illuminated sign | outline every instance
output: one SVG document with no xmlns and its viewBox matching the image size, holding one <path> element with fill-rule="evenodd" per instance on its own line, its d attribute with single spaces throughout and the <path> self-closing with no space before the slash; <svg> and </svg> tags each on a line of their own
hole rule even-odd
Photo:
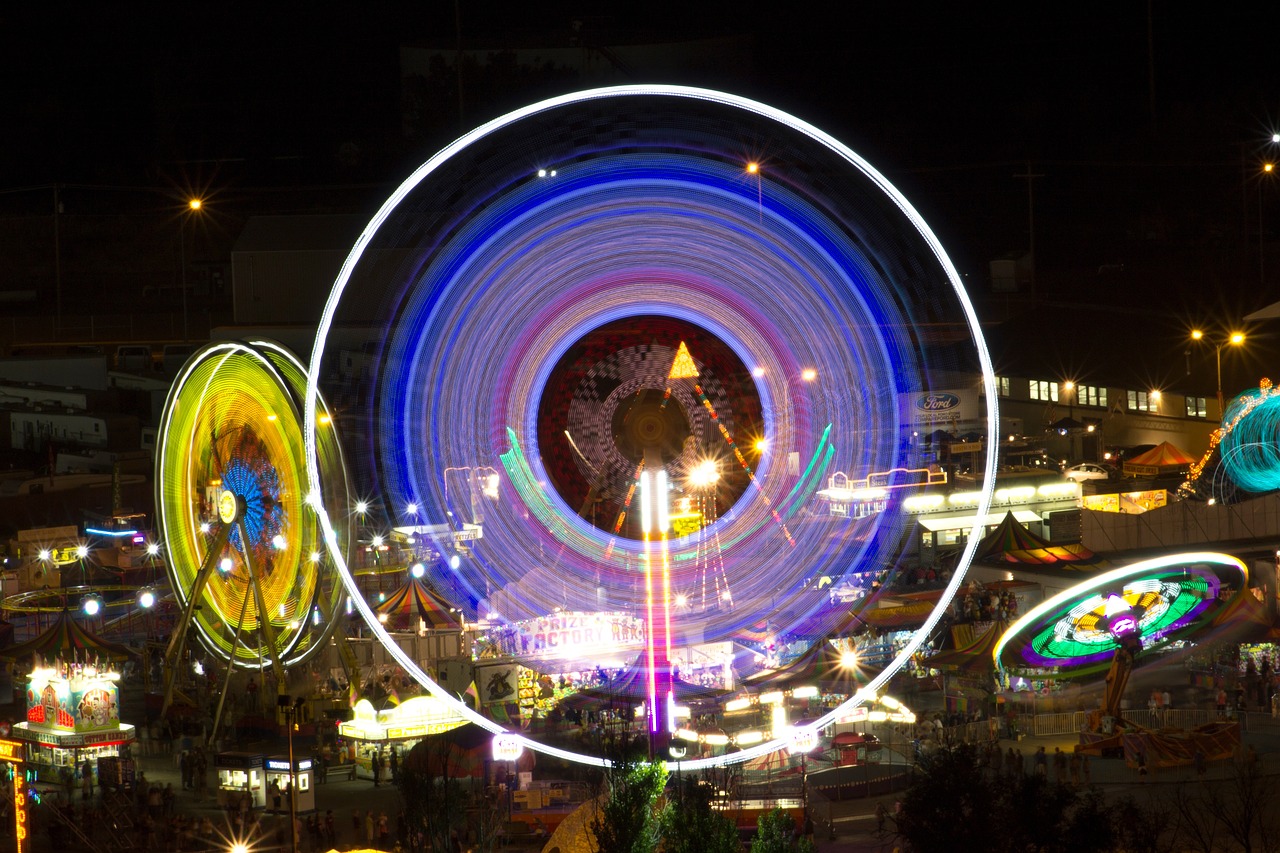
<svg viewBox="0 0 1280 853">
<path fill-rule="evenodd" d="M 504 654 L 521 657 L 533 655 L 566 659 L 571 658 L 598 659 L 619 649 L 643 645 L 645 641 L 645 624 L 643 619 L 623 613 L 562 612 L 551 615 L 514 623 L 510 629 L 495 632 L 492 638 Z"/>
<path fill-rule="evenodd" d="M 948 411 L 957 408 L 960 404 L 960 398 L 956 395 L 948 393 L 924 394 L 916 399 L 915 407 L 921 411 L 932 412 Z"/>
<path fill-rule="evenodd" d="M 13 766 L 13 783 L 14 801 L 13 805 L 15 826 L 15 850 L 19 853 L 24 853 L 28 848 L 27 842 L 28 832 L 28 818 L 26 806 L 26 789 L 23 783 L 23 774 L 21 769 L 24 759 L 24 746 L 22 742 L 9 740 L 0 740 L 0 759 L 11 762 Z"/>
<path fill-rule="evenodd" d="M 519 758 L 523 751 L 523 743 L 517 735 L 505 734 L 495 734 L 493 741 L 493 756 L 495 760 L 504 761 L 513 761 Z"/>
</svg>

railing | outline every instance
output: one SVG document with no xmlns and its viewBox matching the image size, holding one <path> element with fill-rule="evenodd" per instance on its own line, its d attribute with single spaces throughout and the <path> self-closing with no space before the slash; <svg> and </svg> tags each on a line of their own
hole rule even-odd
<svg viewBox="0 0 1280 853">
<path fill-rule="evenodd" d="M 1172 709 L 1160 711 L 1148 709 L 1123 711 L 1123 717 L 1136 725 L 1151 729 L 1169 728 L 1188 729 L 1222 719 L 1216 710 L 1198 709 Z M 1065 713 L 1037 714 L 1032 718 L 1033 727 L 1032 734 L 1042 736 L 1072 734 L 1082 731 L 1086 725 L 1088 714 L 1083 711 Z"/>
</svg>

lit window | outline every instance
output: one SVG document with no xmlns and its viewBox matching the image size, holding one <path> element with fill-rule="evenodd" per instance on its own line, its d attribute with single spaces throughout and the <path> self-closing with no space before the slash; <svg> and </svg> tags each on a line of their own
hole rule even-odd
<svg viewBox="0 0 1280 853">
<path fill-rule="evenodd" d="M 1010 378 L 1006 376 L 996 376 L 996 382 L 997 394 L 1002 397 L 1006 397 L 1010 395 L 1010 386 L 1011 388 Z"/>
<path fill-rule="evenodd" d="M 1207 398 L 1203 397 L 1195 397 L 1189 396 L 1185 398 L 1186 406 L 1186 416 L 1193 417 L 1203 418 L 1207 417 Z"/>
<path fill-rule="evenodd" d="M 1135 391 L 1131 390 L 1127 392 L 1128 401 L 1128 409 L 1132 411 L 1138 411 L 1159 413 L 1159 397 L 1145 391 Z"/>
<path fill-rule="evenodd" d="M 1032 380 L 1029 384 L 1029 396 L 1031 400 L 1050 402 L 1057 402 L 1059 397 L 1059 387 L 1057 382 L 1045 380 Z"/>
<path fill-rule="evenodd" d="M 1078 385 L 1076 389 L 1077 401 L 1078 405 L 1093 406 L 1104 408 L 1107 406 L 1107 391 L 1106 387 L 1086 385 Z"/>
</svg>

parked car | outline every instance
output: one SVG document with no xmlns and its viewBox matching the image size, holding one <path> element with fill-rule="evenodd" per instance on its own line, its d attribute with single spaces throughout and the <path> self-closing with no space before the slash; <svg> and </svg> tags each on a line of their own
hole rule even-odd
<svg viewBox="0 0 1280 853">
<path fill-rule="evenodd" d="M 1111 478 L 1114 470 L 1097 463 L 1084 462 L 1067 468 L 1063 471 L 1065 478 L 1078 482 L 1090 480 L 1106 480 Z"/>
</svg>

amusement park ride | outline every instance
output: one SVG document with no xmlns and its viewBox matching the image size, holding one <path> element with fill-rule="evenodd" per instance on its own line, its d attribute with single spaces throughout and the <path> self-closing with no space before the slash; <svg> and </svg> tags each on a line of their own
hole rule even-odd
<svg viewBox="0 0 1280 853">
<path fill-rule="evenodd" d="M 1188 761 L 1199 745 L 1208 755 L 1217 753 L 1223 737 L 1222 724 L 1212 724 L 1176 734 L 1164 728 L 1158 733 L 1126 716 L 1121 701 L 1140 654 L 1152 654 L 1193 636 L 1240 596 L 1250 595 L 1247 567 L 1238 558 L 1214 552 L 1193 552 L 1146 560 L 1099 574 L 1035 606 L 1006 631 L 993 649 L 994 662 L 1003 681 L 1014 676 L 1071 679 L 1105 672 L 1105 689 L 1098 708 L 1091 715 L 1077 751 L 1101 754 L 1118 751 L 1138 740 L 1165 737 L 1164 746 L 1175 740 Z M 1146 743 L 1143 751 L 1155 757 L 1156 743 Z"/>
<path fill-rule="evenodd" d="M 771 107 L 717 91 L 635 85 L 563 96 L 526 107 L 470 132 L 423 164 L 383 205 L 347 258 L 321 317 L 309 368 L 269 341 L 214 343 L 193 356 L 178 377 L 162 418 L 157 502 L 173 593 L 184 611 L 167 651 L 166 705 L 175 695 L 174 673 L 192 638 L 231 671 L 288 671 L 344 637 L 337 626 L 349 608 L 402 671 L 452 712 L 531 748 L 597 766 L 605 757 L 553 747 L 466 704 L 440 684 L 388 634 L 354 576 L 351 482 L 376 491 L 381 507 L 413 507 L 403 525 L 450 519 L 449 471 L 487 469 L 502 499 L 488 502 L 463 558 L 444 570 L 457 605 L 502 624 L 591 609 L 644 617 L 643 669 L 651 743 L 675 730 L 675 643 L 726 641 L 764 620 L 779 633 L 826 618 L 817 578 L 895 564 L 909 518 L 891 501 L 850 535 L 848 520 L 808 509 L 838 453 L 847 470 L 890 471 L 912 467 L 906 434 L 920 419 L 911 403 L 962 374 L 982 376 L 988 398 L 996 398 L 994 380 L 976 316 L 942 247 L 909 203 L 869 164 L 824 132 Z M 962 582 L 970 545 L 925 625 L 853 697 L 806 726 L 814 731 L 866 701 L 920 647 Z M 761 757 L 791 743 L 785 726 L 731 754 L 706 752 L 680 763 L 691 770 Z M 573 383 L 555 389 L 557 370 L 595 332 L 631 332 L 629 345 L 587 356 Z M 369 369 L 356 375 L 334 369 L 345 341 L 370 341 Z M 647 319 L 690 330 L 656 343 L 635 334 Z M 945 347 L 932 348 L 927 329 L 950 328 Z M 327 401 L 361 401 L 342 408 L 341 436 Z M 988 486 L 974 510 L 982 518 L 992 499 Z"/>
</svg>

